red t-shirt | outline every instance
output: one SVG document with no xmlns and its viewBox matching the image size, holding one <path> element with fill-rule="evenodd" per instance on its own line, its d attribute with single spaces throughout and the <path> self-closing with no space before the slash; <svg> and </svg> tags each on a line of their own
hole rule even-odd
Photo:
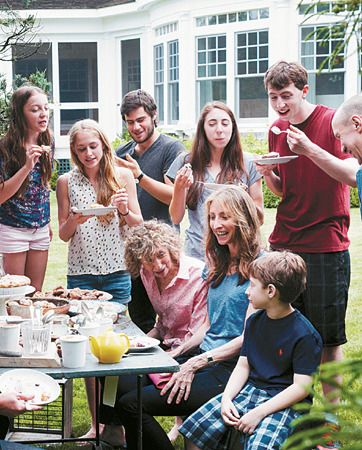
<svg viewBox="0 0 362 450">
<path fill-rule="evenodd" d="M 278 169 L 283 188 L 283 198 L 277 210 L 275 227 L 269 239 L 271 246 L 277 249 L 284 249 L 292 251 L 311 253 L 326 253 L 346 250 L 349 246 L 349 240 L 347 235 L 350 221 L 349 209 L 350 205 L 349 186 L 335 180 L 305 156 L 300 156 L 288 163 L 279 165 Z M 312 113 L 304 123 L 295 125 L 306 134 L 311 141 L 338 158 L 345 159 L 350 156 L 342 153 L 340 142 L 333 134 L 331 122 L 336 111 L 321 105 L 317 105 Z M 286 140 L 286 133 L 276 135 L 269 131 L 269 152 L 277 152 L 282 156 L 292 155 Z M 288 128 L 290 123 L 279 119 L 272 124 L 283 130 Z"/>
</svg>

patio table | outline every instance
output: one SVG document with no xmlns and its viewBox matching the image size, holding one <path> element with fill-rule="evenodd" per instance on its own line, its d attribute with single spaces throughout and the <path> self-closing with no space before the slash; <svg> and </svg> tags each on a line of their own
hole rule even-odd
<svg viewBox="0 0 362 450">
<path fill-rule="evenodd" d="M 133 374 L 137 375 L 138 407 L 138 449 L 142 450 L 142 376 L 151 373 L 178 372 L 179 368 L 179 364 L 158 346 L 141 352 L 134 353 L 130 353 L 129 356 L 122 357 L 119 363 L 111 364 L 102 364 L 91 354 L 87 354 L 85 366 L 80 368 L 72 369 L 62 367 L 58 368 L 38 368 L 34 369 L 45 373 L 55 379 L 68 379 L 94 377 L 116 376 L 120 375 Z M 144 334 L 133 322 L 129 322 L 122 327 L 118 332 L 132 336 Z M 81 439 L 75 438 L 67 438 L 67 439 L 27 441 L 21 443 L 36 444 L 55 442 L 64 442 L 81 441 Z M 99 409 L 97 406 L 96 413 L 97 434 L 95 440 L 95 448 L 101 448 L 99 434 Z M 96 398 L 99 398 L 99 383 L 96 383 Z M 12 368 L 0 368 L 0 375 L 11 369 Z M 83 441 L 92 441 L 92 439 L 83 439 Z"/>
</svg>

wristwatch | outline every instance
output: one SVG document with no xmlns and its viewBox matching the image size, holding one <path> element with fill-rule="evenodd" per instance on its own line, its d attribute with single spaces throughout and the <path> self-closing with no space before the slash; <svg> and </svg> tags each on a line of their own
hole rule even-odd
<svg viewBox="0 0 362 450">
<path fill-rule="evenodd" d="M 207 351 L 205 354 L 207 358 L 207 361 L 208 365 L 211 365 L 213 361 L 214 361 L 210 351 Z"/>
<path fill-rule="evenodd" d="M 138 180 L 138 184 L 140 182 L 144 175 L 144 174 L 142 171 L 141 174 L 137 177 L 135 178 Z"/>
</svg>

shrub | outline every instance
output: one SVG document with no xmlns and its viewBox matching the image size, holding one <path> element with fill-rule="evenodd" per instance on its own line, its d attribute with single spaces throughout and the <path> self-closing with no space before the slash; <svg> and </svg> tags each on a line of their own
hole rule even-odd
<svg viewBox="0 0 362 450">
<path fill-rule="evenodd" d="M 321 365 L 319 374 L 314 376 L 314 384 L 317 382 L 325 382 L 338 388 L 336 392 L 341 394 L 342 401 L 338 404 L 329 402 L 322 394 L 318 394 L 312 390 L 314 397 L 314 403 L 312 406 L 305 404 L 299 404 L 295 408 L 306 412 L 303 416 L 294 421 L 293 426 L 297 426 L 300 430 L 293 433 L 287 440 L 281 450 L 303 450 L 314 448 L 323 441 L 322 438 L 326 431 L 324 424 L 325 418 L 325 412 L 338 417 L 339 430 L 331 431 L 333 441 L 342 441 L 344 450 L 357 450 L 361 448 L 362 436 L 362 430 L 359 424 L 359 418 L 361 410 L 362 400 L 362 359 L 348 360 L 341 362 L 332 362 Z M 341 374 L 344 374 L 344 383 L 341 385 L 336 382 L 336 377 Z M 315 426 L 316 423 L 320 425 Z"/>
</svg>

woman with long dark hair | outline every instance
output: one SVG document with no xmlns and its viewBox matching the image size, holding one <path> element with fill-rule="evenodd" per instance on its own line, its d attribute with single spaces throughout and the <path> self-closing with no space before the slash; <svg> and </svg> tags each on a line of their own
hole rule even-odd
<svg viewBox="0 0 362 450">
<path fill-rule="evenodd" d="M 234 184 L 243 186 L 252 198 L 258 210 L 259 219 L 263 222 L 263 200 L 261 178 L 251 162 L 252 155 L 242 150 L 238 129 L 234 115 L 228 106 L 223 103 L 216 101 L 205 105 L 200 116 L 191 152 L 181 154 L 174 162 L 166 174 L 174 183 L 174 192 L 170 207 L 171 220 L 176 224 L 180 223 L 184 217 L 186 206 L 188 210 L 189 226 L 186 231 L 185 254 L 204 260 L 205 250 L 202 242 L 204 223 L 204 202 L 213 190 L 217 188 L 216 184 Z"/>
<path fill-rule="evenodd" d="M 33 286 L 40 291 L 44 280 L 48 256 L 48 251 L 52 234 L 50 226 L 50 213 L 49 182 L 51 177 L 54 152 L 54 144 L 49 128 L 49 108 L 47 96 L 43 90 L 28 83 L 18 88 L 12 96 L 10 104 L 11 115 L 9 128 L 7 133 L 0 143 L 0 253 L 5 254 L 6 270 L 8 274 L 24 275 L 29 277 Z"/>
</svg>

